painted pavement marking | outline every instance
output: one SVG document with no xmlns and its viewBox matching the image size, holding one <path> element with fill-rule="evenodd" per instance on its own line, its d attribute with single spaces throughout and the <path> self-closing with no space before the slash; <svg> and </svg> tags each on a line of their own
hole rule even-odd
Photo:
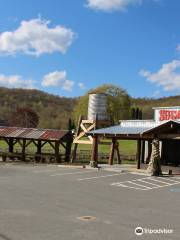
<svg viewBox="0 0 180 240">
<path fill-rule="evenodd" d="M 117 174 L 106 175 L 96 176 L 94 177 L 82 178 L 77 179 L 78 181 L 89 180 L 101 178 L 111 177 L 116 176 L 123 174 L 126 174 L 124 173 L 115 173 Z"/>
<path fill-rule="evenodd" d="M 174 177 L 172 177 L 176 179 L 175 180 L 163 177 L 153 178 L 155 177 L 147 177 L 145 178 L 137 179 L 129 181 L 117 182 L 110 184 L 112 186 L 122 187 L 126 188 L 142 190 L 150 190 L 164 187 L 168 186 L 172 186 L 175 185 L 180 184 L 180 178 Z M 179 181 L 177 181 L 178 178 Z"/>
<path fill-rule="evenodd" d="M 63 173 L 59 173 L 51 175 L 49 175 L 53 177 L 56 176 L 61 176 L 68 175 L 79 174 L 92 173 L 92 171 L 88 171 L 84 170 L 83 171 L 73 172 Z"/>
</svg>

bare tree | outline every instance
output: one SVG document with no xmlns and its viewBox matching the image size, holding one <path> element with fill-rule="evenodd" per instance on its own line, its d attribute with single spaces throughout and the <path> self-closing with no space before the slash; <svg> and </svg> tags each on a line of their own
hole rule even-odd
<svg viewBox="0 0 180 240">
<path fill-rule="evenodd" d="M 29 128 L 34 128 L 38 126 L 39 121 L 39 117 L 35 111 L 29 108 L 18 108 L 13 114 L 13 115 L 10 120 L 9 123 L 10 126 L 22 127 Z"/>
</svg>

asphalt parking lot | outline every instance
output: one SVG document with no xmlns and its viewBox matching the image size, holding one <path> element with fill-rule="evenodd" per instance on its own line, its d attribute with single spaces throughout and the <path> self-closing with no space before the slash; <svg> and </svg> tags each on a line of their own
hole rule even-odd
<svg viewBox="0 0 180 240">
<path fill-rule="evenodd" d="M 180 233 L 180 209 L 179 205 L 180 195 L 180 176 L 172 177 L 154 178 L 146 176 L 124 172 L 101 170 L 95 170 L 53 166 L 17 165 L 6 164 L 0 166 L 0 239 L 5 240 L 112 240 L 150 239 L 153 240 L 165 239 L 169 240 L 174 239 L 179 239 Z M 135 227 L 141 227 L 143 232 L 141 236 L 135 235 Z"/>
</svg>

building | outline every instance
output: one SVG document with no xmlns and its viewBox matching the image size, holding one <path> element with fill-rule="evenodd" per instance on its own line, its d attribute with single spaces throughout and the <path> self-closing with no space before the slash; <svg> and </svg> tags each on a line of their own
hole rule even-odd
<svg viewBox="0 0 180 240">
<path fill-rule="evenodd" d="M 39 129 L 29 128 L 12 127 L 0 126 L 0 156 L 5 162 L 7 158 L 15 160 L 15 159 L 24 160 L 22 161 L 32 160 L 36 162 L 55 162 L 59 163 L 63 160 L 66 162 L 70 162 L 71 146 L 73 138 L 72 132 L 69 130 Z M 49 145 L 52 151 L 47 153 L 46 151 L 45 145 Z M 4 141 L 7 145 L 7 149 L 3 149 Z M 32 149 L 29 151 L 27 147 L 31 145 Z M 14 148 L 18 145 L 18 150 Z"/>
<path fill-rule="evenodd" d="M 137 140 L 137 168 L 140 168 L 140 163 L 148 163 L 150 159 L 151 153 L 151 143 L 154 138 L 158 138 L 160 141 L 160 149 L 161 163 L 165 165 L 172 165 L 176 166 L 180 165 L 180 106 L 176 106 L 172 107 L 158 107 L 154 108 L 154 119 L 150 120 L 126 120 L 120 121 L 119 125 L 106 128 L 98 129 L 87 133 L 92 136 L 94 140 L 93 148 L 92 161 L 98 161 L 98 139 L 104 137 L 112 140 L 112 145 L 110 154 L 109 159 L 109 164 L 113 163 L 114 152 L 117 150 L 118 152 L 116 141 L 120 139 L 126 139 Z"/>
</svg>

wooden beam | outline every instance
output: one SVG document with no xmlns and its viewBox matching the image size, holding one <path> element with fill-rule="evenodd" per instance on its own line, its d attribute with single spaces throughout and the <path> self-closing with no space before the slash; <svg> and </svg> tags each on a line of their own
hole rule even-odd
<svg viewBox="0 0 180 240">
<path fill-rule="evenodd" d="M 151 161 L 150 160 L 152 149 L 152 141 L 150 140 L 148 140 L 148 152 L 146 160 L 146 164 L 147 164 Z"/>
<path fill-rule="evenodd" d="M 136 154 L 137 158 L 136 156 L 137 164 L 137 169 L 140 169 L 140 163 L 141 149 L 141 140 L 137 140 L 137 156 Z"/>
<path fill-rule="evenodd" d="M 22 161 L 25 161 L 26 160 L 25 155 L 25 151 L 26 153 L 25 149 L 26 151 L 26 140 L 24 138 L 22 141 Z"/>
<path fill-rule="evenodd" d="M 11 137 L 8 142 L 9 148 L 9 152 L 12 153 L 13 153 L 14 147 L 13 139 Z"/>
<path fill-rule="evenodd" d="M 37 162 L 41 161 L 41 155 L 40 157 L 41 153 L 41 149 L 42 147 L 41 140 L 38 140 L 36 144 L 37 150 L 35 158 L 35 163 L 37 160 Z"/>
<path fill-rule="evenodd" d="M 55 158 L 57 163 L 60 163 L 61 161 L 61 159 L 59 153 L 59 149 L 60 143 L 61 142 L 57 141 L 55 143 Z"/>
<path fill-rule="evenodd" d="M 76 159 L 77 150 L 78 146 L 78 143 L 75 143 L 74 146 L 73 153 L 72 154 L 71 163 L 73 163 Z M 80 131 L 80 125 L 83 117 L 82 116 L 81 114 L 78 121 L 78 126 L 76 132 L 76 137 L 79 135 Z"/>
<path fill-rule="evenodd" d="M 158 134 L 158 138 L 161 139 L 170 139 L 179 140 L 180 138 L 180 133 L 178 134 Z"/>
<path fill-rule="evenodd" d="M 145 153 L 145 141 L 143 140 L 141 140 L 141 163 L 144 163 Z"/>
<path fill-rule="evenodd" d="M 93 138 L 93 143 L 92 152 L 91 161 L 96 163 L 97 165 L 98 161 L 98 137 L 96 136 L 94 137 Z"/>
<path fill-rule="evenodd" d="M 71 138 L 68 139 L 66 143 L 65 158 L 65 162 L 69 162 L 71 157 L 71 148 L 73 140 L 72 136 Z"/>
<path fill-rule="evenodd" d="M 116 141 L 113 137 L 112 141 L 110 153 L 109 158 L 108 164 L 111 165 L 113 165 L 114 154 L 116 146 L 114 145 L 116 145 Z"/>
<path fill-rule="evenodd" d="M 115 146 L 116 144 L 116 150 L 117 160 L 117 164 L 121 164 L 121 160 L 119 148 L 119 144 L 117 140 Z"/>
</svg>

